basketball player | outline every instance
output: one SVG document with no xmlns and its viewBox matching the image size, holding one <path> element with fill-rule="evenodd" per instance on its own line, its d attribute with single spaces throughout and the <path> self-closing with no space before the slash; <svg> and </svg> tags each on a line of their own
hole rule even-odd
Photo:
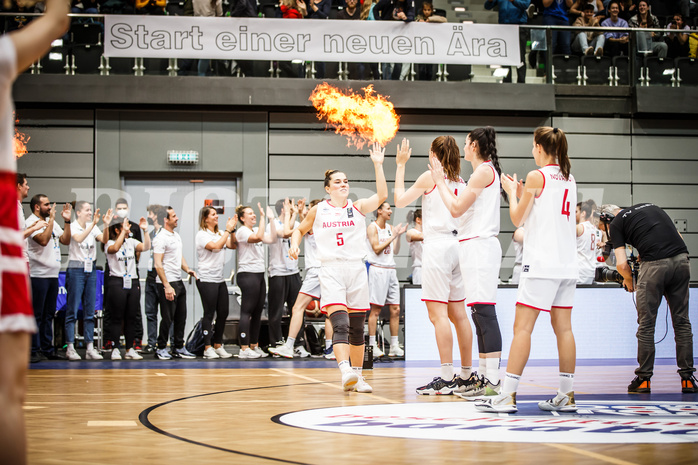
<svg viewBox="0 0 698 465">
<path fill-rule="evenodd" d="M 576 411 L 573 387 L 576 352 L 575 342 L 571 327 L 571 312 L 578 273 L 576 255 L 576 228 L 574 215 L 570 209 L 576 205 L 576 183 L 570 172 L 570 163 L 567 151 L 568 144 L 564 132 L 558 128 L 538 127 L 534 133 L 532 153 L 536 163 L 541 169 L 529 172 L 526 179 L 526 187 L 513 176 L 502 176 L 502 184 L 509 198 L 510 217 L 515 227 L 525 223 L 525 232 L 521 279 L 518 289 L 513 341 L 510 348 L 507 368 L 500 395 L 488 398 L 475 404 L 477 409 L 483 411 L 512 413 L 517 411 L 516 394 L 520 378 L 530 353 L 531 334 L 540 311 L 550 312 L 551 322 L 556 336 L 559 355 L 559 389 L 556 396 L 538 404 L 541 410 L 571 412 Z"/>
<path fill-rule="evenodd" d="M 417 209 L 408 214 L 408 222 L 411 215 L 415 226 L 406 232 L 406 239 L 409 245 L 409 250 L 412 261 L 412 266 L 411 283 L 414 285 L 422 285 L 421 272 L 423 236 L 422 221 L 422 209 Z"/>
<path fill-rule="evenodd" d="M 53 40 L 65 34 L 69 26 L 68 12 L 69 2 L 62 0 L 46 0 L 46 13 L 25 26 L 0 38 L 0 72 L 2 91 L 0 98 L 0 116 L 2 120 L 0 135 L 2 146 L 0 153 L 0 224 L 4 230 L 0 236 L 2 264 L 0 271 L 0 412 L 0 463 L 26 464 L 26 439 L 22 406 L 26 390 L 26 374 L 30 349 L 30 334 L 37 329 L 28 290 L 28 268 L 24 256 L 24 242 L 17 209 L 16 168 L 13 140 L 14 126 L 12 94 L 12 86 L 16 77 L 47 52 Z"/>
<path fill-rule="evenodd" d="M 473 171 L 465 187 L 456 196 L 445 184 L 441 165 L 437 158 L 430 158 L 430 167 L 433 180 L 446 207 L 454 217 L 464 217 L 463 226 L 459 231 L 459 260 L 464 283 L 467 305 L 471 310 L 477 334 L 479 354 L 479 364 L 478 373 L 481 379 L 479 387 L 459 394 L 466 397 L 481 395 L 496 395 L 500 392 L 499 372 L 502 344 L 502 340 L 495 307 L 502 253 L 498 237 L 500 226 L 500 195 L 501 191 L 500 176 L 501 172 L 496 147 L 496 131 L 491 127 L 473 129 L 466 138 L 463 157 L 471 164 Z"/>
<path fill-rule="evenodd" d="M 463 226 L 461 218 L 454 218 L 449 212 L 438 193 L 429 171 L 423 172 L 409 189 L 404 188 L 405 166 L 411 155 L 408 141 L 404 140 L 396 158 L 397 165 L 394 200 L 396 207 L 402 208 L 422 197 L 423 230 L 422 299 L 426 305 L 430 320 L 434 326 L 441 367 L 440 375 L 427 384 L 416 389 L 418 395 L 447 395 L 472 389 L 479 385 L 478 377 L 472 372 L 472 330 L 465 311 L 465 297 L 458 256 L 458 232 Z M 430 154 L 440 161 L 444 170 L 445 182 L 449 190 L 456 192 L 466 187 L 460 176 L 460 152 L 454 138 L 450 136 L 439 136 L 431 143 Z M 461 368 L 458 376 L 454 375 L 452 350 L 453 342 L 451 323 L 455 326 L 461 360 Z"/>
<path fill-rule="evenodd" d="M 369 304 L 367 275 L 364 263 L 366 236 L 365 215 L 377 209 L 387 199 L 388 191 L 383 166 L 385 149 L 375 142 L 369 152 L 374 165 L 377 193 L 368 198 L 360 199 L 355 202 L 349 200 L 349 182 L 345 173 L 337 170 L 328 170 L 325 174 L 324 187 L 330 198 L 311 208 L 301 225 L 293 232 L 289 256 L 294 259 L 298 259 L 300 239 L 312 229 L 316 240 L 320 265 L 321 305 L 329 316 L 333 329 L 333 343 L 334 351 L 342 377 L 342 384 L 345 391 L 372 392 L 371 386 L 366 383 L 361 374 L 364 355 L 364 323 Z"/>
<path fill-rule="evenodd" d="M 368 318 L 369 343 L 373 348 L 373 357 L 380 357 L 385 354 L 376 344 L 377 321 L 382 308 L 387 302 L 390 313 L 390 329 L 391 339 L 389 353 L 390 357 L 404 357 L 404 352 L 399 345 L 398 338 L 400 311 L 400 293 L 399 282 L 397 277 L 394 253 L 399 253 L 400 243 L 400 237 L 406 230 L 406 225 L 398 224 L 394 229 L 388 222 L 393 214 L 389 203 L 385 202 L 376 211 L 376 220 L 368 226 L 367 231 L 369 250 L 367 259 L 371 266 L 368 271 L 369 295 L 371 309 Z"/>
<path fill-rule="evenodd" d="M 591 222 L 592 214 L 592 206 L 587 202 L 579 202 L 576 207 L 577 211 L 576 218 L 577 223 L 576 230 L 576 237 L 578 266 L 579 274 L 577 284 L 592 284 L 594 279 L 597 262 L 597 254 L 598 230 Z"/>
</svg>

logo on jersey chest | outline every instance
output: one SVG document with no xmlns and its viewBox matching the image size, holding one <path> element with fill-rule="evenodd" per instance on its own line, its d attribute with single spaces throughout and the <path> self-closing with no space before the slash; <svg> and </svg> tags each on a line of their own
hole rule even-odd
<svg viewBox="0 0 698 465">
<path fill-rule="evenodd" d="M 347 218 L 353 218 L 353 209 L 352 207 L 348 207 L 346 210 L 347 214 Z"/>
</svg>

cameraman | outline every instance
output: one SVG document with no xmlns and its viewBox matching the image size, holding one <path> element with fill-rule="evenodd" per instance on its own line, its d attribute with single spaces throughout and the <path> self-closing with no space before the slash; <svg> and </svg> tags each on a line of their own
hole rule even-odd
<svg viewBox="0 0 698 465">
<path fill-rule="evenodd" d="M 614 205 L 602 205 L 601 226 L 606 232 L 615 252 L 618 272 L 624 277 L 624 286 L 630 293 L 637 287 L 638 339 L 638 367 L 635 371 L 636 376 L 628 387 L 628 393 L 649 393 L 655 355 L 654 331 L 658 308 L 664 295 L 670 308 L 675 336 L 678 371 L 681 377 L 683 393 L 698 393 L 697 381 L 694 376 L 692 327 L 689 318 L 689 291 L 690 271 L 687 247 L 671 219 L 661 208 L 649 203 L 645 203 L 622 209 Z M 636 286 L 633 282 L 633 274 L 627 260 L 624 244 L 629 244 L 637 249 L 641 260 Z"/>
</svg>

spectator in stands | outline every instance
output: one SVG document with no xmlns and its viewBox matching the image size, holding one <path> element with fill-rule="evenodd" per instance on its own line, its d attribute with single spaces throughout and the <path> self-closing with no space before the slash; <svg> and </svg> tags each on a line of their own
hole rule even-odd
<svg viewBox="0 0 698 465">
<path fill-rule="evenodd" d="M 619 31 L 617 32 L 605 32 L 605 53 L 609 56 L 615 56 L 623 54 L 628 55 L 628 47 L 629 37 L 628 33 Z M 610 17 L 604 20 L 601 24 L 602 27 L 627 28 L 628 24 L 625 20 L 619 17 L 620 8 L 620 4 L 618 0 L 611 0 L 608 5 L 607 8 Z"/>
<path fill-rule="evenodd" d="M 633 16 L 637 13 L 636 5 L 633 0 L 619 0 L 619 17 L 627 22 Z"/>
<path fill-rule="evenodd" d="M 344 9 L 338 12 L 337 19 L 340 20 L 355 20 L 366 19 L 361 17 L 363 9 L 358 7 L 359 0 L 345 0 L 345 5 Z M 367 73 L 367 64 L 363 63 L 347 63 L 349 79 L 359 79 L 363 80 L 368 78 Z M 363 4 L 370 4 L 370 0 L 366 0 Z M 366 14 L 368 14 L 368 10 L 366 10 Z"/>
<path fill-rule="evenodd" d="M 653 32 L 636 32 L 637 49 L 639 53 L 649 52 L 661 58 L 666 57 L 668 48 L 667 44 L 661 40 L 660 34 Z M 660 26 L 657 17 L 649 12 L 649 5 L 648 0 L 640 0 L 638 3 L 638 13 L 629 20 L 629 26 L 633 28 L 641 28 L 658 29 Z"/>
<path fill-rule="evenodd" d="M 414 21 L 415 13 L 414 0 L 379 0 L 375 6 L 373 11 L 374 17 L 378 20 L 385 20 L 402 21 L 406 23 Z M 402 63 L 382 63 L 382 79 L 387 80 L 397 80 L 401 77 Z"/>
<path fill-rule="evenodd" d="M 576 0 L 570 8 L 569 12 L 570 16 L 577 18 L 582 16 L 584 10 L 584 6 L 587 4 L 592 5 L 593 9 L 593 16 L 598 17 L 600 23 L 604 19 L 606 15 L 605 8 L 601 0 Z"/>
<path fill-rule="evenodd" d="M 486 10 L 490 10 L 496 6 L 499 10 L 498 21 L 499 24 L 527 24 L 528 20 L 527 10 L 530 5 L 530 0 L 486 0 L 484 5 Z M 526 67 L 525 58 L 526 44 L 530 33 L 528 29 L 519 28 L 520 57 L 521 61 L 519 65 L 516 69 L 517 75 L 517 83 L 525 83 Z M 512 82 L 512 76 L 509 72 L 503 82 Z"/>
<path fill-rule="evenodd" d="M 551 26 L 569 26 L 569 19 L 566 11 L 573 5 L 572 0 L 543 0 L 543 24 Z M 552 30 L 552 45 L 553 53 L 559 53 L 567 55 L 571 55 L 570 43 L 571 45 L 571 33 L 569 30 L 565 31 L 561 30 Z"/>
<path fill-rule="evenodd" d="M 99 14 L 99 3 L 95 0 L 72 0 L 71 5 L 71 13 L 76 14 Z"/>
<path fill-rule="evenodd" d="M 423 0 L 421 13 L 417 15 L 415 21 L 420 22 L 425 22 L 440 23 L 447 22 L 447 19 L 443 16 L 434 13 L 434 8 L 432 2 L 429 0 Z M 424 80 L 429 81 L 433 80 L 435 74 L 436 64 L 416 64 L 418 80 Z"/>
<path fill-rule="evenodd" d="M 332 0 L 309 0 L 306 17 L 309 19 L 328 19 L 330 14 Z M 315 72 L 315 78 L 321 79 L 325 78 L 325 62 L 314 62 Z"/>
<path fill-rule="evenodd" d="M 283 18 L 296 19 L 300 19 L 304 18 L 307 14 L 307 8 L 305 2 L 302 0 L 281 0 L 280 4 L 280 8 Z"/>
<path fill-rule="evenodd" d="M 227 15 L 231 17 L 257 17 L 258 13 L 257 2 L 256 0 L 232 0 L 230 3 L 230 10 Z M 250 60 L 236 60 L 237 68 L 246 76 L 253 76 L 253 70 L 254 62 Z"/>
<path fill-rule="evenodd" d="M 33 337 L 31 359 L 32 363 L 40 361 L 42 355 L 50 359 L 55 358 L 55 349 L 53 345 L 53 320 L 56 309 L 56 304 L 58 292 L 58 278 L 61 266 L 61 255 L 60 244 L 69 245 L 71 235 L 70 225 L 71 215 L 71 204 L 65 204 L 61 213 L 65 226 L 65 230 L 60 227 L 55 220 L 56 206 L 50 204 L 48 196 L 41 194 L 37 194 L 31 199 L 30 206 L 33 214 L 26 219 L 25 225 L 31 225 L 43 219 L 47 224 L 43 229 L 35 231 L 27 242 L 30 272 L 33 308 L 38 330 Z"/>
<path fill-rule="evenodd" d="M 223 16 L 222 5 L 222 0 L 193 0 L 193 8 L 194 16 L 213 17 L 219 17 Z M 198 59 L 198 75 L 203 76 L 210 75 L 210 69 L 211 59 Z"/>
<path fill-rule="evenodd" d="M 165 15 L 165 9 L 167 0 L 135 0 L 136 14 L 149 15 Z"/>
<path fill-rule="evenodd" d="M 603 48 L 605 41 L 605 36 L 600 30 L 598 31 L 590 31 L 580 32 L 576 35 L 572 45 L 572 51 L 588 55 L 594 54 L 597 56 L 603 56 Z M 587 3 L 582 6 L 583 15 L 575 20 L 573 26 L 577 27 L 600 28 L 599 18 L 594 16 L 594 5 Z"/>
<path fill-rule="evenodd" d="M 357 8 L 358 0 L 345 0 L 345 4 L 344 9 L 338 12 L 336 19 L 345 20 L 357 20 L 361 19 L 361 9 Z"/>
<path fill-rule="evenodd" d="M 689 55 L 689 36 L 690 32 L 681 33 L 673 32 L 668 32 L 665 39 L 668 47 L 667 54 L 669 58 L 686 57 Z M 690 27 L 684 23 L 684 19 L 682 13 L 677 13 L 673 15 L 673 20 L 667 25 L 667 30 L 671 31 L 680 30 L 690 31 Z"/>
<path fill-rule="evenodd" d="M 692 58 L 697 58 L 698 54 L 698 32 L 692 32 L 689 36 L 689 57 Z"/>
<path fill-rule="evenodd" d="M 375 20 L 375 18 L 374 17 L 370 18 L 368 17 L 373 14 L 372 13 L 373 8 L 375 7 L 376 3 L 373 2 L 373 0 L 363 0 L 365 1 L 361 4 L 360 11 L 361 11 L 360 15 L 360 19 L 363 20 L 372 19 L 370 20 Z"/>
</svg>

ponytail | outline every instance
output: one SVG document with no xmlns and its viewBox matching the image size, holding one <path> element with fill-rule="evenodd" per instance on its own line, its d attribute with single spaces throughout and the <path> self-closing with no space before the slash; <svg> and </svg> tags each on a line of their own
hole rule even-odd
<svg viewBox="0 0 698 465">
<path fill-rule="evenodd" d="M 496 132 L 494 128 L 490 126 L 475 129 L 468 134 L 468 136 L 472 142 L 477 142 L 479 156 L 482 161 L 491 161 L 500 179 L 500 192 L 504 200 L 508 202 L 508 196 L 501 186 L 501 176 L 502 172 L 497 151 L 496 142 Z"/>
<path fill-rule="evenodd" d="M 460 151 L 455 139 L 451 136 L 438 136 L 432 143 L 430 148 L 443 167 L 446 177 L 451 181 L 458 181 L 460 178 Z"/>
<path fill-rule="evenodd" d="M 534 142 L 542 147 L 547 154 L 555 157 L 560 167 L 562 174 L 565 179 L 569 179 L 571 169 L 571 165 L 568 153 L 568 144 L 564 131 L 558 128 L 548 127 L 538 127 L 534 133 Z"/>
<path fill-rule="evenodd" d="M 235 212 L 238 217 L 238 221 L 241 223 L 243 223 L 242 218 L 243 218 L 245 209 L 250 208 L 252 208 L 251 207 L 244 205 L 238 205 L 235 210 Z"/>
</svg>

